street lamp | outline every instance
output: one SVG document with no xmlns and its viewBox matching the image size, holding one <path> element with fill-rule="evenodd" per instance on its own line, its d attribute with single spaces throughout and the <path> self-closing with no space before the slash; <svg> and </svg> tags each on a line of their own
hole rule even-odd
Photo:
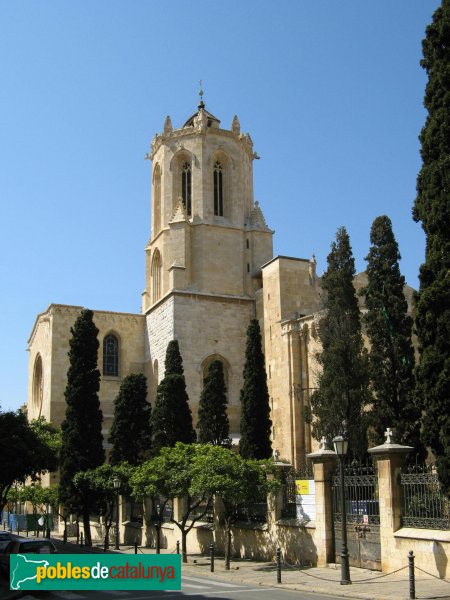
<svg viewBox="0 0 450 600">
<path fill-rule="evenodd" d="M 120 478 L 116 477 L 115 477 L 113 481 L 114 488 L 116 492 L 116 520 L 115 543 L 115 549 L 119 551 L 119 491 L 121 486 L 121 482 Z"/>
<path fill-rule="evenodd" d="M 347 585 L 352 583 L 350 578 L 349 563 L 349 557 L 347 545 L 346 513 L 345 498 L 344 462 L 348 447 L 348 440 L 341 436 L 336 436 L 333 440 L 334 449 L 339 459 L 340 465 L 341 510 L 342 520 L 341 518 L 342 534 L 341 561 L 341 585 Z"/>
</svg>

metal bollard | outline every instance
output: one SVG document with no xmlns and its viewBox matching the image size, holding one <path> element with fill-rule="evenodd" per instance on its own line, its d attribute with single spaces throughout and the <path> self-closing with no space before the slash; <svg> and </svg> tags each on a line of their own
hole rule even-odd
<svg viewBox="0 0 450 600">
<path fill-rule="evenodd" d="M 408 555 L 409 571 L 409 596 L 410 600 L 414 600 L 416 596 L 415 595 L 415 579 L 414 560 L 414 556 L 413 551 L 410 551 Z"/>
<path fill-rule="evenodd" d="M 82 548 L 84 540 L 83 537 L 83 532 L 81 532 L 80 535 L 80 545 Z"/>
<path fill-rule="evenodd" d="M 134 541 L 134 553 L 137 554 L 138 552 L 138 544 L 137 537 Z"/>
<path fill-rule="evenodd" d="M 281 582 L 281 551 L 280 547 L 277 547 L 276 552 L 276 563 L 277 579 L 277 583 L 280 584 Z"/>
<path fill-rule="evenodd" d="M 180 543 L 177 539 L 176 546 L 176 554 L 180 554 Z"/>
<path fill-rule="evenodd" d="M 210 571 L 213 572 L 214 572 L 214 545 L 212 542 L 210 545 Z"/>
</svg>

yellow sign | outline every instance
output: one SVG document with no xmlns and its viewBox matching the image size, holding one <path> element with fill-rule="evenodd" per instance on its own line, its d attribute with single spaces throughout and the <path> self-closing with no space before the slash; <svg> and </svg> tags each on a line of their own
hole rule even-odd
<svg viewBox="0 0 450 600">
<path fill-rule="evenodd" d="M 296 494 L 299 495 L 306 495 L 310 494 L 310 481 L 308 480 L 297 480 L 295 481 L 296 487 Z"/>
</svg>

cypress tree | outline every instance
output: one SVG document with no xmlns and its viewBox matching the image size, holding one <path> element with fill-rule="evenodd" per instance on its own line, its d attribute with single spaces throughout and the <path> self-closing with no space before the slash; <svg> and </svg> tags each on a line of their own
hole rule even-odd
<svg viewBox="0 0 450 600">
<path fill-rule="evenodd" d="M 244 369 L 243 374 L 243 387 L 240 394 L 241 408 L 240 431 L 241 435 L 240 444 L 240 454 L 245 458 L 264 459 L 272 457 L 272 450 L 270 437 L 271 429 L 270 410 L 268 389 L 261 335 L 258 319 L 253 319 L 248 326 Z"/>
<path fill-rule="evenodd" d="M 170 374 L 174 374 L 183 375 L 184 371 L 178 340 L 170 341 L 166 350 L 165 365 L 165 376 Z"/>
<path fill-rule="evenodd" d="M 173 447 L 178 441 L 188 444 L 196 442 L 196 434 L 192 422 L 192 418 L 183 370 L 182 359 L 177 340 L 169 342 L 166 352 L 165 369 L 165 376 L 158 386 L 156 400 L 151 417 L 152 442 L 151 449 L 153 455 L 157 455 L 162 447 Z"/>
<path fill-rule="evenodd" d="M 61 501 L 68 510 L 76 509 L 82 512 L 85 529 L 86 543 L 91 545 L 89 522 L 89 506 L 80 506 L 77 491 L 73 483 L 73 478 L 76 473 L 100 466 L 105 458 L 101 428 L 103 419 L 98 396 L 100 381 L 100 373 L 97 367 L 97 362 L 99 342 L 97 338 L 98 330 L 93 321 L 93 314 L 91 310 L 83 309 L 71 330 L 69 357 L 70 364 L 67 376 L 67 383 L 65 394 L 67 404 L 65 418 L 61 426 L 62 433 L 60 481 L 61 491 Z"/>
<path fill-rule="evenodd" d="M 424 102 L 428 115 L 420 136 L 422 164 L 417 181 L 417 194 L 413 210 L 413 218 L 421 224 L 426 236 L 425 262 L 420 267 L 420 288 L 416 298 L 417 312 L 416 325 L 420 349 L 420 361 L 416 371 L 416 396 L 423 404 L 422 436 L 424 443 L 430 447 L 435 457 L 440 479 L 446 487 L 450 489 L 450 242 L 450 207 L 449 203 L 450 173 L 450 0 L 443 0 L 441 6 L 435 11 L 432 22 L 427 28 L 423 46 L 423 57 L 421 64 L 428 76 Z"/>
<path fill-rule="evenodd" d="M 151 445 L 151 432 L 150 423 L 151 407 L 147 400 L 147 384 L 146 377 L 142 374 L 131 374 L 123 378 L 118 395 L 114 403 L 114 419 L 111 429 L 109 441 L 113 446 L 110 456 L 110 464 L 115 465 L 121 462 L 127 462 L 132 465 L 136 465 L 148 458 Z"/>
<path fill-rule="evenodd" d="M 200 399 L 198 415 L 198 431 L 199 429 L 198 441 L 203 444 L 210 443 L 214 445 L 222 445 L 228 442 L 229 430 L 229 422 L 227 414 L 227 400 L 223 366 L 221 360 L 213 360 L 209 366 Z"/>
<path fill-rule="evenodd" d="M 325 312 L 318 329 L 322 348 L 317 357 L 318 363 L 323 367 L 318 377 L 318 389 L 311 395 L 311 407 L 313 415 L 313 435 L 319 440 L 323 435 L 331 439 L 337 435 L 345 435 L 349 442 L 349 454 L 355 458 L 362 459 L 367 449 L 367 425 L 365 411 L 369 399 L 368 384 L 368 361 L 362 338 L 359 307 L 353 282 L 355 273 L 354 260 L 347 231 L 342 226 L 338 231 L 327 259 L 328 265 L 322 279 L 322 285 L 326 293 Z"/>
<path fill-rule="evenodd" d="M 364 296 L 367 311 L 364 318 L 370 343 L 369 360 L 371 386 L 373 397 L 370 414 L 371 436 L 374 445 L 383 444 L 386 427 L 395 427 L 399 443 L 414 445 L 416 452 L 420 450 L 420 412 L 415 405 L 414 392 L 414 351 L 411 338 L 412 334 L 412 319 L 407 313 L 408 307 L 404 292 L 405 278 L 401 275 L 398 261 L 401 257 L 392 229 L 392 223 L 386 215 L 375 218 L 370 235 L 371 246 L 367 258 L 368 285 L 360 291 Z"/>
</svg>

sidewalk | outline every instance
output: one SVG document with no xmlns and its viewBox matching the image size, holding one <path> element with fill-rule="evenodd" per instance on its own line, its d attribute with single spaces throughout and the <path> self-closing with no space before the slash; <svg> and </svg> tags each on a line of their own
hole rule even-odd
<svg viewBox="0 0 450 600">
<path fill-rule="evenodd" d="M 299 569 L 282 565 L 281 584 L 277 584 L 276 563 L 233 559 L 229 571 L 225 570 L 223 557 L 216 557 L 214 576 L 225 581 L 293 590 L 313 592 L 343 597 L 370 600 L 409 600 L 409 575 L 407 566 L 407 558 L 405 555 L 405 568 L 398 572 L 386 575 L 379 572 L 350 567 L 352 585 L 340 586 L 340 565 L 332 565 L 322 568 L 309 568 Z M 416 599 L 421 600 L 450 600 L 450 583 L 425 574 L 416 569 L 415 574 Z M 208 578 L 211 574 L 209 557 L 198 555 L 188 555 L 188 564 L 184 564 L 182 570 L 184 575 Z M 134 554 L 134 546 L 121 546 L 120 553 Z M 155 554 L 154 549 L 139 547 L 138 554 Z M 100 544 L 91 550 L 102 552 Z M 60 552 L 71 552 L 75 550 L 60 548 Z M 167 549 L 161 553 L 170 553 Z M 62 543 L 56 540 L 55 545 Z M 77 547 L 74 543 L 70 547 Z"/>
<path fill-rule="evenodd" d="M 396 573 L 386 575 L 378 572 L 355 568 L 350 569 L 352 585 L 340 586 L 340 565 L 333 565 L 323 568 L 312 568 L 298 569 L 282 565 L 281 584 L 277 584 L 276 564 L 268 562 L 241 560 L 233 560 L 229 571 L 225 571 L 223 557 L 216 557 L 214 577 L 232 583 L 242 583 L 258 586 L 280 588 L 350 598 L 369 600 L 409 600 L 409 586 L 408 567 Z M 416 596 L 418 600 L 433 599 L 437 600 L 450 599 L 450 583 L 425 574 L 416 569 Z M 188 555 L 188 564 L 183 565 L 183 575 L 207 578 L 211 575 L 209 558 L 201 555 Z M 95 545 L 92 549 L 78 546 L 72 538 L 65 546 L 60 538 L 52 538 L 60 553 L 96 553 L 103 554 L 103 546 Z M 108 553 L 134 554 L 134 546 L 122 546 L 118 552 L 111 548 Z M 9 600 L 20 597 L 4 591 L 0 596 L 0 600 Z M 138 554 L 155 554 L 153 549 L 138 547 Z M 166 549 L 162 553 L 170 553 Z M 405 566 L 407 561 L 405 556 Z"/>
</svg>

